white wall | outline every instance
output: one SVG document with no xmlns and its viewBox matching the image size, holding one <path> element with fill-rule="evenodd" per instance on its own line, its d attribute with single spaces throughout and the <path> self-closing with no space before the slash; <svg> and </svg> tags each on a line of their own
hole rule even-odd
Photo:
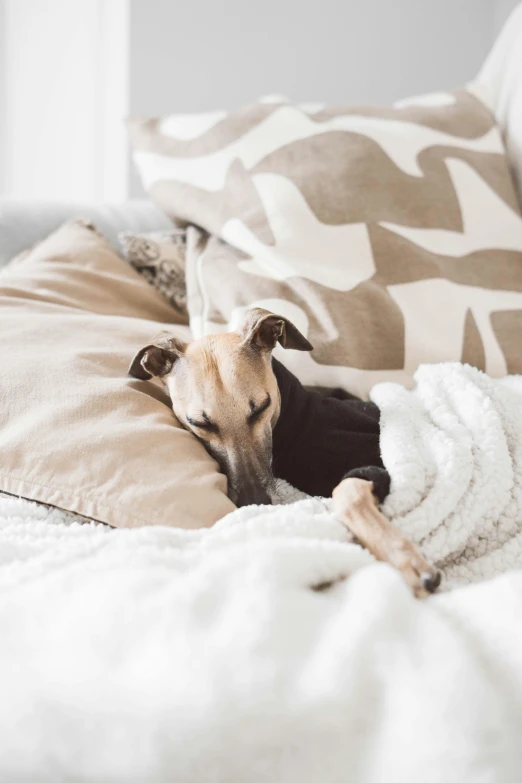
<svg viewBox="0 0 522 783">
<path fill-rule="evenodd" d="M 128 86 L 126 80 L 128 73 L 127 51 L 128 33 L 124 26 L 127 3 L 119 0 L 3 0 L 1 9 L 3 23 L 0 44 L 3 60 L 0 122 L 2 149 L 2 172 L 0 178 L 3 192 L 15 197 L 53 200 L 64 198 L 72 200 L 126 197 L 127 190 L 127 156 L 121 118 L 127 111 Z"/>
<path fill-rule="evenodd" d="M 6 153 L 5 132 L 6 134 L 5 93 L 7 82 L 5 69 L 6 61 L 6 55 L 4 5 L 2 0 L 0 0 L 0 196 L 5 192 Z"/>
<path fill-rule="evenodd" d="M 518 4 L 521 0 L 494 0 L 493 5 L 493 33 L 495 38 L 500 31 L 505 21 L 511 12 Z"/>
<path fill-rule="evenodd" d="M 293 0 L 191 0 L 182 3 L 163 0 L 131 0 L 130 30 L 131 68 L 129 107 L 132 114 L 154 115 L 169 112 L 229 108 L 268 93 L 283 93 L 294 99 L 346 103 L 388 103 L 405 96 L 461 85 L 476 74 L 494 39 L 493 29 L 507 9 L 497 9 L 495 0 Z M 135 172 L 131 172 L 132 193 L 141 192 Z"/>
<path fill-rule="evenodd" d="M 283 92 L 298 100 L 324 100 L 328 102 L 389 102 L 409 94 L 457 85 L 475 75 L 492 42 L 492 0 L 304 0 L 190 0 L 181 3 L 164 0 L 131 0 L 131 110 L 147 113 L 227 107 L 247 101 L 267 92 Z"/>
<path fill-rule="evenodd" d="M 84 199 L 121 199 L 141 192 L 135 173 L 130 173 L 123 119 L 126 114 L 149 114 L 231 107 L 275 91 L 299 100 L 356 103 L 386 103 L 408 95 L 461 84 L 475 75 L 515 0 L 255 0 L 0 0 L 0 99 L 0 192 L 21 197 Z"/>
</svg>

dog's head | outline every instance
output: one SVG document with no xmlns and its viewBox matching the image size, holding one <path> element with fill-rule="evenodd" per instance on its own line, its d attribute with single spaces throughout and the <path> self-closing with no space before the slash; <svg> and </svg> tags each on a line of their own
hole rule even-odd
<svg viewBox="0 0 522 783">
<path fill-rule="evenodd" d="M 289 320 L 259 308 L 248 310 L 239 331 L 212 335 L 186 344 L 175 337 L 166 335 L 140 350 L 131 363 L 129 374 L 144 381 L 158 376 L 168 388 L 174 412 L 181 424 L 201 440 L 228 478 L 230 498 L 238 505 L 271 503 L 267 490 L 271 482 L 272 432 L 280 413 L 280 398 L 277 382 L 272 369 L 271 354 L 278 341 L 284 348 L 307 351 L 313 347 Z"/>
</svg>

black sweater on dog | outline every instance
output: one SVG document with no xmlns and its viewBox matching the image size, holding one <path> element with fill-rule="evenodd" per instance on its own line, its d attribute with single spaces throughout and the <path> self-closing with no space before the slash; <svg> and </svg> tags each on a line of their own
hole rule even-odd
<svg viewBox="0 0 522 783">
<path fill-rule="evenodd" d="M 380 411 L 375 404 L 347 395 L 348 399 L 340 399 L 305 390 L 297 378 L 274 358 L 272 364 L 279 388 L 281 399 L 281 413 L 273 432 L 273 470 L 275 477 L 284 479 L 307 494 L 329 497 L 336 486 L 344 477 L 353 476 L 373 481 L 376 495 L 382 503 L 388 493 L 390 480 L 381 458 L 379 441 L 380 431 L 379 421 Z"/>
</svg>

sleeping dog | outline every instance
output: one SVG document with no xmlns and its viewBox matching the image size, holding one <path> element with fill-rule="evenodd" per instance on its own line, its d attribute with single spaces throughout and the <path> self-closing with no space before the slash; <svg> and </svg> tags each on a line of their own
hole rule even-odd
<svg viewBox="0 0 522 783">
<path fill-rule="evenodd" d="M 389 561 L 400 569 L 417 594 L 434 591 L 441 580 L 437 571 L 425 561 L 415 547 L 394 528 L 378 510 L 374 498 L 381 503 L 389 492 L 390 478 L 381 460 L 379 442 L 379 409 L 374 404 L 351 397 L 343 400 L 305 390 L 296 377 L 271 356 L 277 343 L 288 349 L 310 351 L 313 347 L 289 320 L 259 308 L 247 311 L 244 322 L 238 331 L 212 335 L 187 344 L 168 334 L 141 349 L 131 363 L 129 374 L 141 380 L 161 379 L 168 389 L 174 412 L 180 423 L 200 440 L 227 476 L 229 497 L 238 505 L 270 503 L 269 490 L 274 477 L 284 479 L 307 494 L 334 498 L 334 506 L 356 537 L 379 559 Z"/>
</svg>

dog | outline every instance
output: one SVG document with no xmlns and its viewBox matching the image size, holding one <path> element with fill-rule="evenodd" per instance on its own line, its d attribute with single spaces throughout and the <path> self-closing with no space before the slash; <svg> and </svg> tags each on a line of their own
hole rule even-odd
<svg viewBox="0 0 522 783">
<path fill-rule="evenodd" d="M 371 551 L 377 559 L 387 561 L 399 569 L 416 594 L 422 596 L 434 591 L 440 583 L 440 574 L 422 556 L 413 544 L 391 525 L 378 508 L 389 492 L 390 478 L 382 463 L 379 444 L 379 409 L 374 404 L 346 394 L 327 395 L 305 390 L 296 377 L 271 356 L 277 342 L 287 349 L 310 351 L 314 348 L 290 320 L 260 308 L 251 308 L 237 331 L 211 335 L 189 343 L 182 342 L 176 336 L 165 334 L 139 350 L 129 368 L 129 375 L 140 380 L 159 379 L 167 387 L 175 415 L 181 424 L 201 441 L 228 479 L 228 495 L 238 506 L 271 503 L 269 492 L 274 477 L 284 479 L 309 495 L 332 496 L 334 509 L 360 543 Z"/>
</svg>

